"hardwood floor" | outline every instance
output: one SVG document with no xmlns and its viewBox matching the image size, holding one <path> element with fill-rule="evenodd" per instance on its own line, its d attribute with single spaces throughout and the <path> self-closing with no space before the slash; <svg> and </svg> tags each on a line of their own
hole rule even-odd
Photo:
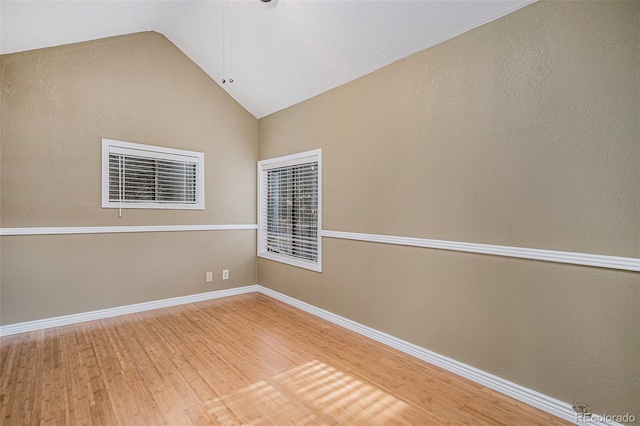
<svg viewBox="0 0 640 426">
<path fill-rule="evenodd" d="M 509 425 L 544 425 L 569 424 L 546 413 L 262 295 L 255 293 L 0 338 L 0 423 L 4 425 L 41 424 L 111 425 L 276 424 L 326 424 Z"/>
</svg>

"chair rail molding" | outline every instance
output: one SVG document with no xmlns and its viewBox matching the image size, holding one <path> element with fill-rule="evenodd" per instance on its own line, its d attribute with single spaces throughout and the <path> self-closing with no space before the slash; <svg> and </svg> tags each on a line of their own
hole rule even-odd
<svg viewBox="0 0 640 426">
<path fill-rule="evenodd" d="M 397 245 L 455 251 L 543 261 L 622 270 L 640 272 L 640 258 L 634 258 L 582 253 L 518 247 L 465 242 L 383 235 L 323 230 L 321 234 L 323 237 Z"/>
</svg>

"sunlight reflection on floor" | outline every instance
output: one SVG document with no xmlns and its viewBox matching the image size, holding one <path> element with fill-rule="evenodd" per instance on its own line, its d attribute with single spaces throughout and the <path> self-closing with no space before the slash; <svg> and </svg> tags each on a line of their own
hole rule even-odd
<svg viewBox="0 0 640 426">
<path fill-rule="evenodd" d="M 228 424 L 233 423 L 232 413 L 226 411 L 227 406 L 237 416 L 241 423 L 252 422 L 258 420 L 281 420 L 286 419 L 285 423 L 314 422 L 327 423 L 341 422 L 375 424 L 381 424 L 398 421 L 400 415 L 409 405 L 387 393 L 317 360 L 314 360 L 274 376 L 266 381 L 260 381 L 236 390 L 228 394 L 207 403 L 207 411 L 222 423 Z"/>
</svg>

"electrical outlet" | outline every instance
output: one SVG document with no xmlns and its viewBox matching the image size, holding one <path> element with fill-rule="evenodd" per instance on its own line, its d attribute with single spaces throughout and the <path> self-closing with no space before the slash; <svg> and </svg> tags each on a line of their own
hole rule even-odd
<svg viewBox="0 0 640 426">
<path fill-rule="evenodd" d="M 229 279 L 229 270 L 225 269 L 224 271 L 223 269 L 222 275 L 222 279 L 225 280 Z"/>
<path fill-rule="evenodd" d="M 206 282 L 212 282 L 213 280 L 213 273 L 211 272 L 206 272 Z"/>
</svg>

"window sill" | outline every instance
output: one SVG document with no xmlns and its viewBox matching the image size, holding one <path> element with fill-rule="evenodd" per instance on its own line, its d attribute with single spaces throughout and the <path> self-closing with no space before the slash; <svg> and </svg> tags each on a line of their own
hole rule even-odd
<svg viewBox="0 0 640 426">
<path fill-rule="evenodd" d="M 321 273 L 322 269 L 321 262 L 312 262 L 294 258 L 293 257 L 285 256 L 267 252 L 258 252 L 258 257 L 294 266 L 301 268 L 310 270 Z"/>
</svg>

